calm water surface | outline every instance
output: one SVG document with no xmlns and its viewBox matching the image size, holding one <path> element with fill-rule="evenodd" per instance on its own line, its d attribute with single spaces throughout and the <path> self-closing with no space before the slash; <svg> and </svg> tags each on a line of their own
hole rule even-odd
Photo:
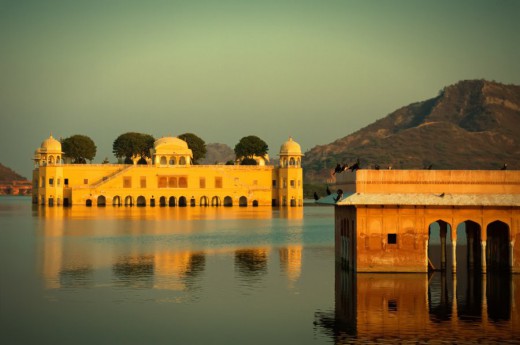
<svg viewBox="0 0 520 345">
<path fill-rule="evenodd" d="M 139 208 L 33 207 L 28 197 L 0 197 L 0 344 L 268 344 L 419 343 L 518 343 L 520 336 L 520 275 L 488 276 L 460 273 L 456 275 L 396 274 L 348 274 L 334 264 L 333 209 L 329 207 L 311 207 L 283 209 L 261 208 Z"/>
</svg>

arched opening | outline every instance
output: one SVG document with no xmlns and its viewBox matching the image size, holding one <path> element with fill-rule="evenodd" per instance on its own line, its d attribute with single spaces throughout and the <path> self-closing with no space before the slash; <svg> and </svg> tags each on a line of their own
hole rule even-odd
<svg viewBox="0 0 520 345">
<path fill-rule="evenodd" d="M 133 206 L 133 201 L 131 196 L 126 196 L 124 201 L 124 205 L 127 206 Z"/>
<path fill-rule="evenodd" d="M 475 269 L 480 270 L 482 261 L 481 250 L 481 228 L 479 224 L 471 220 L 467 220 L 457 225 L 457 244 L 456 242 L 457 250 L 457 267 L 465 267 L 469 270 Z"/>
<path fill-rule="evenodd" d="M 233 202 L 231 197 L 230 196 L 226 196 L 224 199 L 224 203 L 222 204 L 226 207 L 230 207 L 233 206 Z"/>
<path fill-rule="evenodd" d="M 186 197 L 182 196 L 179 199 L 179 207 L 186 207 L 187 205 L 187 201 Z"/>
<path fill-rule="evenodd" d="M 487 232 L 486 259 L 488 270 L 499 271 L 508 271 L 511 269 L 510 260 L 510 242 L 509 227 L 506 223 L 499 221 L 494 221 L 487 226 Z"/>
<path fill-rule="evenodd" d="M 428 252 L 428 262 L 429 270 L 440 270 L 444 271 L 448 266 L 448 259 L 447 243 L 451 243 L 451 225 L 440 219 L 429 225 Z"/>
<path fill-rule="evenodd" d="M 190 200 L 190 206 L 192 207 L 196 206 L 196 201 L 194 197 L 193 196 Z"/>
<path fill-rule="evenodd" d="M 297 165 L 298 168 L 301 164 L 301 160 L 299 157 L 297 160 L 296 166 Z"/>
<path fill-rule="evenodd" d="M 176 163 L 175 157 L 170 157 L 169 161 L 169 165 L 175 165 Z"/>
<path fill-rule="evenodd" d="M 120 196 L 114 196 L 113 199 L 113 203 L 112 201 L 113 206 L 121 206 L 121 200 Z"/>
<path fill-rule="evenodd" d="M 209 204 L 208 198 L 206 196 L 202 196 L 200 199 L 200 203 L 199 201 L 200 206 L 208 206 Z"/>
<path fill-rule="evenodd" d="M 136 205 L 139 207 L 147 206 L 146 205 L 146 200 L 144 196 L 139 196 L 136 201 Z"/>
<path fill-rule="evenodd" d="M 165 156 L 161 156 L 160 161 L 160 165 L 165 165 L 167 164 L 167 160 Z"/>
<path fill-rule="evenodd" d="M 165 207 L 166 205 L 166 197 L 162 196 L 161 196 L 159 200 L 160 207 Z"/>
<path fill-rule="evenodd" d="M 175 207 L 176 205 L 176 198 L 173 196 L 172 195 L 169 199 L 168 204 L 169 207 Z"/>
<path fill-rule="evenodd" d="M 283 168 L 287 166 L 287 159 L 285 158 L 282 159 L 282 164 L 281 165 Z"/>
<path fill-rule="evenodd" d="M 53 164 L 54 162 L 54 158 L 51 154 L 48 158 L 48 162 L 49 164 Z"/>
<path fill-rule="evenodd" d="M 87 199 L 86 201 L 86 205 L 87 207 L 91 207 L 92 205 L 92 200 L 91 199 Z"/>
<path fill-rule="evenodd" d="M 214 196 L 211 200 L 211 206 L 221 206 L 221 204 L 220 200 L 218 196 Z"/>
<path fill-rule="evenodd" d="M 186 165 L 186 158 L 182 156 L 179 158 L 179 165 Z"/>
<path fill-rule="evenodd" d="M 245 196 L 241 196 L 239 199 L 239 206 L 242 207 L 246 207 L 247 205 L 247 198 Z"/>
<path fill-rule="evenodd" d="M 259 205 L 257 200 L 253 200 L 252 205 L 254 207 L 258 207 L 258 205 Z"/>
<path fill-rule="evenodd" d="M 56 158 L 56 164 L 61 164 L 61 157 L 58 155 Z"/>
<path fill-rule="evenodd" d="M 289 161 L 289 166 L 295 166 L 295 161 L 294 157 L 291 157 Z"/>
<path fill-rule="evenodd" d="M 297 206 L 296 203 L 296 199 L 293 198 L 295 197 L 291 198 L 290 202 L 290 206 L 292 207 L 296 207 Z"/>
<path fill-rule="evenodd" d="M 106 200 L 105 196 L 101 195 L 99 197 L 98 195 L 97 202 L 97 206 L 106 206 Z"/>
</svg>

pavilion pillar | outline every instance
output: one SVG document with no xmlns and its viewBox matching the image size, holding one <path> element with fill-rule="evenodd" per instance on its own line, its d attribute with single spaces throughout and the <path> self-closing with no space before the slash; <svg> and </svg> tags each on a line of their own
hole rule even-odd
<svg viewBox="0 0 520 345">
<path fill-rule="evenodd" d="M 486 241 L 482 240 L 484 241 L 481 241 L 481 263 L 482 273 L 486 273 Z"/>
<path fill-rule="evenodd" d="M 452 267 L 452 273 L 455 274 L 456 272 L 457 260 L 456 255 L 457 241 L 456 237 L 452 238 L 452 260 L 453 258 Z"/>
</svg>

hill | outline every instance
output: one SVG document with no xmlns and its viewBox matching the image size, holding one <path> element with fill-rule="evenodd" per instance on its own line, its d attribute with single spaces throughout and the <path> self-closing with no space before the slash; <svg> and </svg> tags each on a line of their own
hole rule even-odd
<svg viewBox="0 0 520 345">
<path fill-rule="evenodd" d="M 0 163 L 0 184 L 6 184 L 10 183 L 14 181 L 19 181 L 26 180 L 26 178 L 16 173 L 16 172 Z"/>
<path fill-rule="evenodd" d="M 200 160 L 200 165 L 211 164 L 225 164 L 227 161 L 235 159 L 235 155 L 234 150 L 229 147 L 229 146 L 225 144 L 215 143 L 211 143 L 206 145 L 207 152 L 205 158 Z"/>
<path fill-rule="evenodd" d="M 350 165 L 359 157 L 362 167 L 369 168 L 378 165 L 382 168 L 391 167 L 395 169 L 421 169 L 430 165 L 435 169 L 500 169 L 505 162 L 511 169 L 520 169 L 520 85 L 508 85 L 482 80 L 468 80 L 443 88 L 437 97 L 403 107 L 352 134 L 325 145 L 317 146 L 305 153 L 303 163 L 306 182 L 325 182 L 337 163 Z"/>
</svg>

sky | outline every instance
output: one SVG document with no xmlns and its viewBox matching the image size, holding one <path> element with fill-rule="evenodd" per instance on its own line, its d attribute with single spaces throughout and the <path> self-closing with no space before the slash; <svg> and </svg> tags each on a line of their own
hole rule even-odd
<svg viewBox="0 0 520 345">
<path fill-rule="evenodd" d="M 132 131 L 150 134 L 156 138 L 188 132 L 195 133 L 207 143 L 224 143 L 233 148 L 243 136 L 255 135 L 267 142 L 271 156 L 276 156 L 282 143 L 291 135 L 306 151 L 317 145 L 327 144 L 364 127 L 403 106 L 434 97 L 444 87 L 465 79 L 486 79 L 508 84 L 520 84 L 520 0 L 434 0 L 358 0 L 261 0 L 178 1 L 90 0 L 81 1 L 0 0 L 0 162 L 30 179 L 33 152 L 50 133 L 58 139 L 80 134 L 90 136 L 98 146 L 94 163 L 101 163 L 106 156 L 113 163 L 112 143 L 121 134 Z"/>
</svg>

